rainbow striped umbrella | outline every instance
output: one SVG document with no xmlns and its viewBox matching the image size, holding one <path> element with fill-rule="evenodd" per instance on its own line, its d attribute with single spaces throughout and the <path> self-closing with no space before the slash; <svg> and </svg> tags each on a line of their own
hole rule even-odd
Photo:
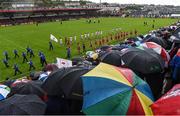
<svg viewBox="0 0 180 116">
<path fill-rule="evenodd" d="M 99 65 L 92 70 L 86 74 L 82 76 L 83 86 L 83 91 L 84 95 L 83 102 L 83 106 L 82 111 L 86 114 L 107 115 L 111 115 L 109 114 L 116 115 L 123 115 L 127 114 L 127 115 L 131 114 L 146 115 L 146 114 L 151 115 L 152 111 L 149 106 L 153 103 L 153 98 L 152 93 L 147 83 L 140 79 L 132 70 L 125 68 L 121 68 L 113 66 L 108 64 L 102 63 L 99 64 Z"/>
<path fill-rule="evenodd" d="M 0 85 L 0 100 L 1 100 L 5 99 L 10 92 L 10 88 L 8 86 L 4 85 Z"/>
</svg>

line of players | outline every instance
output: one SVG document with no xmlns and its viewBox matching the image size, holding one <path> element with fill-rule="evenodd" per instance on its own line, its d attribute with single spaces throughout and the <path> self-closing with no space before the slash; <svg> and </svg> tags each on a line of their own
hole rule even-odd
<svg viewBox="0 0 180 116">
<path fill-rule="evenodd" d="M 23 63 L 27 62 L 29 65 L 29 71 L 33 69 L 35 69 L 35 67 L 33 61 L 30 59 L 33 57 L 35 57 L 34 52 L 29 46 L 27 46 L 26 51 L 27 52 L 22 52 L 22 56 L 23 60 L 22 63 Z M 40 59 L 40 62 L 43 68 L 44 64 L 47 65 L 47 63 L 45 55 L 44 56 L 43 52 L 39 51 L 38 55 Z M 3 53 L 5 57 L 3 60 L 4 65 L 8 68 L 10 67 L 9 63 L 7 62 L 11 59 L 10 58 L 7 51 L 3 51 L 5 52 Z M 19 73 L 21 74 L 22 73 L 19 68 L 16 62 L 13 66 L 14 71 L 14 75 L 18 75 L 16 74 Z M 13 52 L 14 53 L 14 57 L 15 59 L 20 57 L 20 55 L 19 55 L 17 50 L 15 48 Z M 29 63 L 27 57 L 29 55 L 30 58 Z"/>
</svg>

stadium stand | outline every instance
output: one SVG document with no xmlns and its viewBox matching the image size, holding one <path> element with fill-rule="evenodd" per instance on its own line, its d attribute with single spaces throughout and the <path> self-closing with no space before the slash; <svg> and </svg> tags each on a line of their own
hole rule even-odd
<svg viewBox="0 0 180 116">
<path fill-rule="evenodd" d="M 97 8 L 86 8 L 81 5 L 78 1 L 76 2 L 73 1 L 72 3 L 70 2 L 67 3 L 67 1 L 60 5 L 58 2 L 57 5 L 49 6 L 46 5 L 49 3 L 44 3 L 44 2 L 40 0 L 32 2 L 34 1 L 32 0 L 23 0 L 19 1 L 7 2 L 1 3 L 1 6 L 6 6 L 6 8 L 2 8 L 0 11 L 0 25 L 3 26 L 12 25 L 16 25 L 24 23 L 39 23 L 43 22 L 52 21 L 67 20 L 73 18 L 77 19 L 80 18 L 84 17 L 85 18 L 98 16 L 96 12 L 101 9 Z M 75 7 L 72 6 L 75 5 Z"/>
</svg>

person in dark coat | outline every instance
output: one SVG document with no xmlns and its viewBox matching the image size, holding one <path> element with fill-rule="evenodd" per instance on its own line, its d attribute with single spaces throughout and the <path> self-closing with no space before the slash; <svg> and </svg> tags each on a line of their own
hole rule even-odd
<svg viewBox="0 0 180 116">
<path fill-rule="evenodd" d="M 163 73 L 159 73 L 155 74 L 151 74 L 147 75 L 145 79 L 146 81 L 149 85 L 151 89 L 154 96 L 155 100 L 159 99 L 162 95 L 161 93 L 163 89 L 163 85 L 164 77 Z"/>
<path fill-rule="evenodd" d="M 19 57 L 18 52 L 15 48 L 14 51 L 13 51 L 15 56 L 14 57 L 14 58 Z"/>
<path fill-rule="evenodd" d="M 152 93 L 155 99 L 156 100 L 160 98 L 162 94 L 160 93 L 162 93 L 163 85 L 164 77 L 164 73 L 163 72 L 161 73 L 147 74 L 143 74 L 139 72 L 134 71 L 141 79 L 146 81 L 150 87 L 152 91 Z"/>
<path fill-rule="evenodd" d="M 14 70 L 14 75 L 17 75 L 18 71 L 20 74 L 22 73 L 19 69 L 18 65 L 16 64 L 15 63 L 13 68 Z"/>
<path fill-rule="evenodd" d="M 3 58 L 3 62 L 7 68 L 9 67 L 8 60 L 4 59 Z"/>
</svg>

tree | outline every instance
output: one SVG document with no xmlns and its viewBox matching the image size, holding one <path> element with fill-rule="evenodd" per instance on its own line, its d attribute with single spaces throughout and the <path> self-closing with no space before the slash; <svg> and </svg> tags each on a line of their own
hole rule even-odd
<svg viewBox="0 0 180 116">
<path fill-rule="evenodd" d="M 80 5 L 86 5 L 86 1 L 84 0 L 79 0 Z"/>
</svg>

